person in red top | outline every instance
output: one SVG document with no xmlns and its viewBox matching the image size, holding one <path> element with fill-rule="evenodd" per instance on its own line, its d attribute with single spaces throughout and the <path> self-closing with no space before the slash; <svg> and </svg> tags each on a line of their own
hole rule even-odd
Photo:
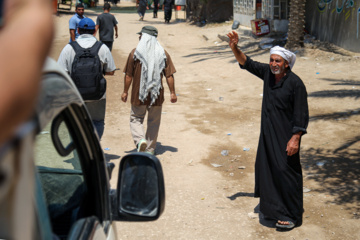
<svg viewBox="0 0 360 240">
<path fill-rule="evenodd" d="M 151 154 L 155 154 L 156 142 L 160 125 L 162 105 L 164 101 L 164 88 L 162 82 L 163 75 L 165 76 L 170 92 L 170 101 L 173 103 L 177 102 L 177 97 L 175 91 L 174 74 L 176 71 L 169 54 L 162 47 L 157 40 L 158 31 L 155 27 L 149 26 L 144 26 L 140 33 L 140 40 L 138 46 L 132 50 L 128 57 L 124 70 L 125 75 L 124 80 L 124 90 L 121 97 L 123 102 L 127 101 L 129 89 L 132 83 L 131 100 L 130 128 L 134 142 L 139 152 L 147 152 Z M 146 134 L 144 131 L 143 123 L 146 112 L 148 113 L 147 126 Z"/>
</svg>

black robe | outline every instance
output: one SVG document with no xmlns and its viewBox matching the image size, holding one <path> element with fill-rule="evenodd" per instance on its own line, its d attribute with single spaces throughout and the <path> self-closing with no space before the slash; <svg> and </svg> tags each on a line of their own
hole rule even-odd
<svg viewBox="0 0 360 240">
<path fill-rule="evenodd" d="M 174 0 L 164 0 L 164 16 L 165 20 L 170 21 L 172 17 L 172 9 L 175 3 Z"/>
<path fill-rule="evenodd" d="M 300 162 L 299 152 L 291 156 L 287 156 L 286 148 L 288 142 L 294 133 L 301 132 L 305 134 L 309 119 L 307 97 L 306 89 L 301 79 L 289 69 L 286 75 L 275 85 L 275 75 L 271 72 L 269 64 L 265 64 L 254 61 L 247 57 L 245 64 L 240 67 L 259 77 L 264 81 L 263 90 L 263 97 L 261 119 L 261 128 L 256 160 L 255 167 L 255 197 L 260 197 L 260 211 L 268 218 L 284 221 L 292 221 L 297 224 L 301 224 L 303 211 L 303 189 L 302 170 Z"/>
</svg>

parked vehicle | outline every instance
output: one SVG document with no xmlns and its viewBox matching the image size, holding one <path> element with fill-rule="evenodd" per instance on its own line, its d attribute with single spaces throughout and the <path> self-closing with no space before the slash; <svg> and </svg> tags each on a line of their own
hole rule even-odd
<svg viewBox="0 0 360 240">
<path fill-rule="evenodd" d="M 3 149 L 0 155 L 0 170 L 14 168 L 12 172 L 16 173 L 19 164 L 23 164 L 24 171 L 17 174 L 5 174 L 5 180 L 0 179 L 0 223 L 7 223 L 0 228 L 0 238 L 14 239 L 117 239 L 114 221 L 150 221 L 158 219 L 164 210 L 165 198 L 163 173 L 160 162 L 155 156 L 144 153 L 132 153 L 122 158 L 119 168 L 117 188 L 112 190 L 108 182 L 115 164 L 107 162 L 98 139 L 97 134 L 83 101 L 68 74 L 60 69 L 55 61 L 48 59 L 44 72 L 41 92 L 38 102 L 34 119 L 25 125 L 8 147 Z M 6 206 L 12 209 L 6 212 Z M 10 195 L 16 191 L 16 196 Z"/>
</svg>

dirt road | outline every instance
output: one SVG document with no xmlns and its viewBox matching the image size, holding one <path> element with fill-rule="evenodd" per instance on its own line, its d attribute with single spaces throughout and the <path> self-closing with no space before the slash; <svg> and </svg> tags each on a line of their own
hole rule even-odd
<svg viewBox="0 0 360 240">
<path fill-rule="evenodd" d="M 171 24 L 164 24 L 162 10 L 158 19 L 153 19 L 151 11 L 147 11 L 144 22 L 139 21 L 132 4 L 122 3 L 112 10 L 119 23 L 119 38 L 114 41 L 113 53 L 118 70 L 108 81 L 106 124 L 102 144 L 108 159 L 118 165 L 121 157 L 135 150 L 129 128 L 130 103 L 121 103 L 120 97 L 123 89 L 123 66 L 128 55 L 138 42 L 137 32 L 145 25 L 153 25 L 159 29 L 159 41 L 171 56 L 177 70 L 175 76 L 178 104 L 169 103 L 169 92 L 166 87 L 157 154 L 162 164 L 165 176 L 166 194 L 166 205 L 164 214 L 156 222 L 128 223 L 117 223 L 119 239 L 360 239 L 359 221 L 360 209 L 359 182 L 360 170 L 359 166 L 360 142 L 359 128 L 360 114 L 360 53 L 350 53 L 340 49 L 331 49 L 337 53 L 317 49 L 307 48 L 297 54 L 297 60 L 293 70 L 304 80 L 309 96 L 310 122 L 307 135 L 303 136 L 301 154 L 304 179 L 304 220 L 302 226 L 289 232 L 278 232 L 254 212 L 259 200 L 253 198 L 254 176 L 254 163 L 259 135 L 262 94 L 262 81 L 239 68 L 227 44 L 218 38 L 218 34 L 224 35 L 231 30 L 231 23 L 213 24 L 201 27 L 173 19 Z M 54 17 L 57 29 L 51 56 L 56 59 L 69 38 L 68 24 L 71 14 L 61 14 Z M 250 29 L 240 28 L 240 48 L 255 60 L 268 62 L 269 51 L 260 49 L 257 40 L 245 34 Z M 94 20 L 101 9 L 85 10 L 86 15 Z M 117 179 L 116 172 L 111 181 L 114 187 Z M 221 155 L 221 150 L 228 150 L 228 156 Z M 184 17 L 182 12 L 177 17 Z"/>
</svg>

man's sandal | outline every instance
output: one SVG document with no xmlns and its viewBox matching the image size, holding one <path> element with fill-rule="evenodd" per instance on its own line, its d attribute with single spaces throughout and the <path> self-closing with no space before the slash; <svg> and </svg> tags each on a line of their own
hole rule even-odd
<svg viewBox="0 0 360 240">
<path fill-rule="evenodd" d="M 295 224 L 291 221 L 283 221 L 286 222 L 290 223 L 288 224 L 284 224 L 276 223 L 276 227 L 278 228 L 287 229 L 291 229 L 295 227 Z"/>
</svg>

